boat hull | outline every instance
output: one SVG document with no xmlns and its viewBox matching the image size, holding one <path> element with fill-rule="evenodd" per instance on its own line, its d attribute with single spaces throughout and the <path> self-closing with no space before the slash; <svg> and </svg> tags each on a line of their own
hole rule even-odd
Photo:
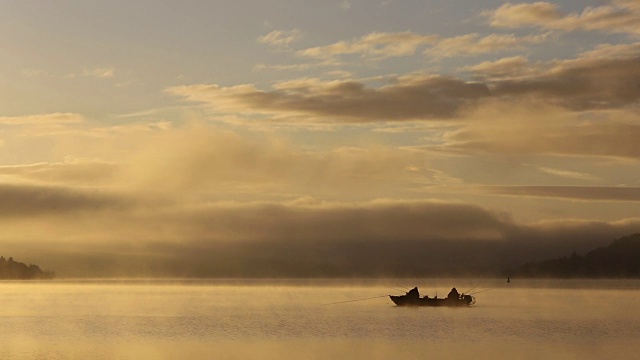
<svg viewBox="0 0 640 360">
<path fill-rule="evenodd" d="M 458 299 L 454 298 L 437 299 L 435 298 L 420 298 L 404 296 L 398 296 L 390 295 L 390 299 L 398 306 L 436 306 L 457 307 L 470 306 L 475 304 L 475 298 L 470 295 L 466 295 Z"/>
</svg>

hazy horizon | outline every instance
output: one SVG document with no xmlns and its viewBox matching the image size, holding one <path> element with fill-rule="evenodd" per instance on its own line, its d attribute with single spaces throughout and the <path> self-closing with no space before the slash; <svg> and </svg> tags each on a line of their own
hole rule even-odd
<svg viewBox="0 0 640 360">
<path fill-rule="evenodd" d="M 485 272 L 526 261 L 587 251 L 640 231 L 640 4 L 633 0 L 536 2 L 413 0 L 303 2 L 242 0 L 233 2 L 169 1 L 8 1 L 0 3 L 0 126 L 0 255 L 56 271 L 59 276 L 265 276 L 426 276 L 449 265 L 448 274 L 458 271 Z"/>
</svg>

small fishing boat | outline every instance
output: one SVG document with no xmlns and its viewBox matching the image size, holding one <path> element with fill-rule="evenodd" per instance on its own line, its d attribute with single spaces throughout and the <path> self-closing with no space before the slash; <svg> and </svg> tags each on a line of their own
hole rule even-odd
<svg viewBox="0 0 640 360">
<path fill-rule="evenodd" d="M 397 306 L 446 306 L 450 307 L 469 306 L 474 305 L 476 301 L 473 295 L 459 294 L 454 287 L 446 298 L 429 298 L 428 296 L 420 297 L 417 287 L 415 287 L 404 295 L 397 296 L 393 295 L 388 295 Z"/>
</svg>

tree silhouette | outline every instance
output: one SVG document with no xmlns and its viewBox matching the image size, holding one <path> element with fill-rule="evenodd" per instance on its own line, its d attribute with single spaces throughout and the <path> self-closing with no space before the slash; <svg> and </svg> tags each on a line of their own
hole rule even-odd
<svg viewBox="0 0 640 360">
<path fill-rule="evenodd" d="M 9 279 L 18 279 L 22 280 L 27 279 L 51 279 L 56 275 L 51 271 L 42 271 L 39 266 L 31 264 L 27 266 L 27 265 L 21 262 L 17 262 L 11 257 L 7 260 L 2 256 L 0 256 L 0 279 L 6 280 Z"/>
<path fill-rule="evenodd" d="M 614 240 L 609 246 L 599 248 L 589 252 L 584 256 L 577 255 L 575 251 L 569 256 L 538 262 L 527 263 L 510 271 L 510 276 L 533 277 L 543 277 L 574 278 L 578 277 L 591 278 L 640 278 L 640 233 Z"/>
</svg>

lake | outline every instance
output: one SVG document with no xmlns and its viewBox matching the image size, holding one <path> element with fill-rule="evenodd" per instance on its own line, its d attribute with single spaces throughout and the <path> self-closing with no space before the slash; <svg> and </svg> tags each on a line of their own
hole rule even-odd
<svg viewBox="0 0 640 360">
<path fill-rule="evenodd" d="M 404 279 L 345 281 L 313 280 L 192 280 L 84 280 L 41 282 L 0 282 L 0 358 L 7 359 L 342 359 L 449 358 L 464 356 L 475 359 L 594 359 L 627 358 L 637 354 L 640 349 L 640 280 L 513 280 L 508 285 L 505 280 Z M 462 291 L 478 292 L 475 306 L 467 308 L 402 308 L 394 306 L 385 294 L 400 294 L 417 285 L 423 294 L 445 296 L 453 285 Z M 339 303 L 364 298 L 373 299 Z"/>
</svg>

